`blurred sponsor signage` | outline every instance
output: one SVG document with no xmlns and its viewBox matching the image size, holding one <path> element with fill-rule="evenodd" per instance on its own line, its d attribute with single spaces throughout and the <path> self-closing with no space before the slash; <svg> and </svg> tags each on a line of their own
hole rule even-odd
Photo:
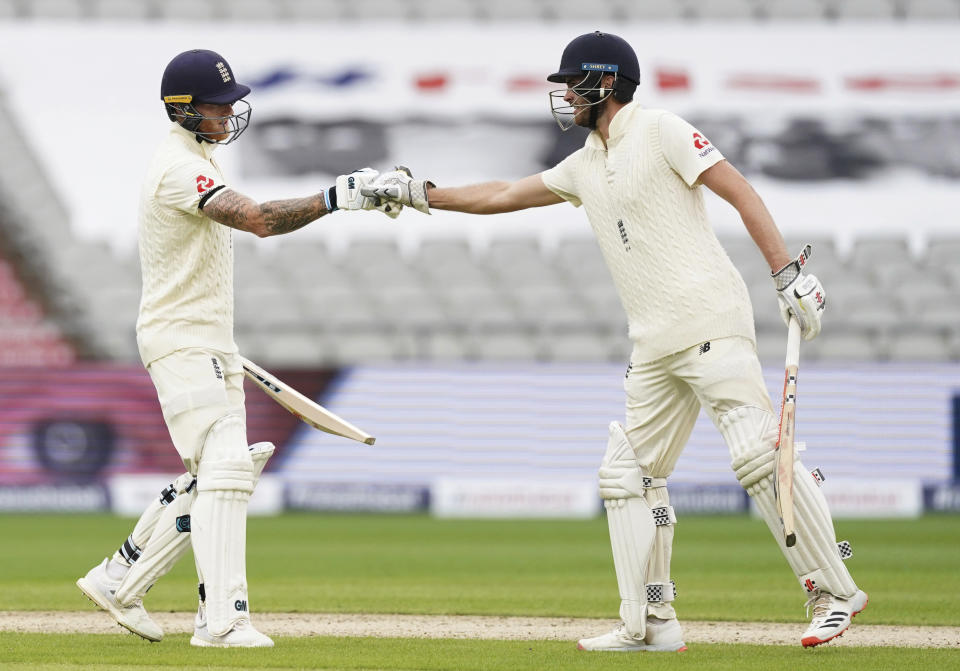
<svg viewBox="0 0 960 671">
<path fill-rule="evenodd" d="M 369 512 L 419 512 L 426 509 L 429 495 L 427 486 L 408 484 L 397 485 L 368 483 L 294 482 L 287 484 L 286 493 L 286 507 L 295 510 Z"/>
<path fill-rule="evenodd" d="M 435 481 L 431 488 L 430 512 L 436 517 L 449 518 L 467 518 L 471 517 L 494 518 L 589 518 L 597 516 L 601 508 L 595 481 L 586 481 L 480 480 L 452 478 L 442 478 Z"/>
<path fill-rule="evenodd" d="M 116 476 L 108 480 L 107 487 L 109 492 L 110 510 L 117 515 L 138 517 L 153 499 L 157 498 L 162 490 L 171 484 L 179 474 L 162 475 L 152 474 L 130 474 Z M 284 491 L 282 479 L 270 474 L 263 474 L 258 482 L 255 490 L 249 501 L 248 514 L 253 516 L 262 515 L 275 515 L 284 511 Z"/>
<path fill-rule="evenodd" d="M 923 496 L 921 483 L 915 480 L 861 480 L 827 479 L 822 489 L 834 518 L 870 518 L 919 517 L 923 511 Z"/>
<path fill-rule="evenodd" d="M 8 513 L 13 512 L 92 512 L 106 510 L 109 505 L 108 490 L 100 484 L 70 485 L 47 484 L 46 485 L 0 486 L 0 512 Z"/>
<path fill-rule="evenodd" d="M 943 484 L 930 486 L 924 488 L 924 507 L 927 512 L 960 512 L 960 483 L 945 483 Z"/>
</svg>

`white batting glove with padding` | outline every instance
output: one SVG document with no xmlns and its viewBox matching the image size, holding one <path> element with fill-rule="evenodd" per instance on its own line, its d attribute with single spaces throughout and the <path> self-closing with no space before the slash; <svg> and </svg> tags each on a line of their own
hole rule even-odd
<svg viewBox="0 0 960 671">
<path fill-rule="evenodd" d="M 411 171 L 403 166 L 399 166 L 393 171 L 385 172 L 370 185 L 362 188 L 363 195 L 387 201 L 395 201 L 407 206 L 411 206 L 423 213 L 430 214 L 427 187 L 436 187 L 433 183 L 427 180 L 413 180 Z"/>
<path fill-rule="evenodd" d="M 402 208 L 402 204 L 375 197 L 367 196 L 362 193 L 364 188 L 372 184 L 381 175 L 377 170 L 367 167 L 348 174 L 338 176 L 335 185 L 325 192 L 326 204 L 329 213 L 338 209 L 351 210 L 371 210 L 376 209 L 381 211 L 391 218 L 397 218 Z"/>
<path fill-rule="evenodd" d="M 816 275 L 806 274 L 802 270 L 811 253 L 811 247 L 808 243 L 797 258 L 772 274 L 777 293 L 780 312 L 785 324 L 789 325 L 791 315 L 796 317 L 801 328 L 801 333 L 804 340 L 812 340 L 821 332 L 821 318 L 825 305 L 825 290 Z"/>
</svg>

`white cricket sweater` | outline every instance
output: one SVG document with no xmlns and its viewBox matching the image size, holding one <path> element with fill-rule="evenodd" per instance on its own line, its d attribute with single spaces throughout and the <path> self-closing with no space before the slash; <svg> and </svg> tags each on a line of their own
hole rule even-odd
<svg viewBox="0 0 960 671">
<path fill-rule="evenodd" d="M 189 347 L 205 347 L 228 353 L 238 351 L 233 338 L 233 255 L 231 229 L 205 216 L 200 207 L 226 187 L 222 175 L 212 156 L 216 145 L 196 142 L 196 136 L 173 123 L 170 133 L 155 153 L 142 188 L 139 211 L 139 248 L 143 287 L 136 329 L 139 351 L 145 365 L 174 351 Z"/>
<path fill-rule="evenodd" d="M 634 342 L 635 362 L 650 362 L 706 341 L 728 336 L 742 336 L 755 341 L 752 309 L 745 283 L 717 239 L 707 219 L 698 181 L 700 173 L 724 158 L 696 128 L 666 110 L 644 109 L 632 102 L 620 110 L 612 120 L 607 149 L 597 131 L 590 133 L 584 146 L 541 176 L 547 187 L 576 206 L 583 204 L 628 318 L 629 336 Z"/>
</svg>

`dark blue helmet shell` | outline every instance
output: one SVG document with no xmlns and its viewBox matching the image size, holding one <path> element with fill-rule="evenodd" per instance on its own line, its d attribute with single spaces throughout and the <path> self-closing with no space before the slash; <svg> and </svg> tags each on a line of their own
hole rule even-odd
<svg viewBox="0 0 960 671">
<path fill-rule="evenodd" d="M 199 49 L 193 49 L 179 54 L 171 60 L 164 71 L 161 83 L 161 97 L 165 103 L 177 102 L 221 104 L 233 103 L 247 96 L 250 92 L 250 87 L 237 83 L 229 65 L 223 57 L 214 51 Z M 171 101 L 171 97 L 181 98 Z M 189 100 L 182 99 L 189 95 Z"/>
<path fill-rule="evenodd" d="M 635 85 L 640 82 L 640 70 L 637 56 L 633 48 L 622 38 L 616 35 L 596 31 L 578 37 L 571 41 L 563 51 L 558 71 L 548 76 L 548 81 L 556 83 L 565 83 L 568 78 L 586 75 L 591 72 L 607 72 L 616 73 L 618 79 L 623 78 Z"/>
</svg>

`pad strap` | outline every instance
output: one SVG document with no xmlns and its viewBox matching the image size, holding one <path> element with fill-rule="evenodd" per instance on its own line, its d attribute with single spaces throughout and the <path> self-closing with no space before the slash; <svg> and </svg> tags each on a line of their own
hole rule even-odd
<svg viewBox="0 0 960 671">
<path fill-rule="evenodd" d="M 677 593 L 675 582 L 671 580 L 669 583 L 650 583 L 646 584 L 646 591 L 647 601 L 652 603 L 663 602 L 671 602 L 676 599 Z"/>
<path fill-rule="evenodd" d="M 659 527 L 661 526 L 674 525 L 677 523 L 677 519 L 674 510 L 673 506 L 663 506 L 651 509 L 655 525 Z"/>
</svg>

